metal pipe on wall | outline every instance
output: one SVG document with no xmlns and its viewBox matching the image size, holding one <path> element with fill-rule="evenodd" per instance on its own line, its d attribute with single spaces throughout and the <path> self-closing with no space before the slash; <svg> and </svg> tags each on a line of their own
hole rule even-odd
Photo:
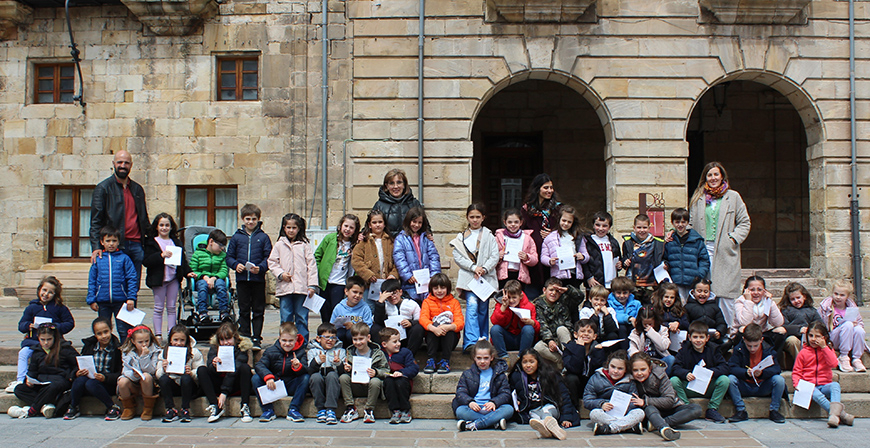
<svg viewBox="0 0 870 448">
<path fill-rule="evenodd" d="M 421 204 L 425 204 L 424 197 L 424 164 L 423 160 L 424 138 L 424 117 L 423 113 L 424 91 L 424 48 L 425 26 L 425 0 L 419 0 L 419 21 L 418 44 L 418 199 Z"/>
<path fill-rule="evenodd" d="M 322 198 L 321 202 L 322 214 L 321 229 L 327 229 L 328 211 L 328 198 L 327 189 L 328 185 L 327 174 L 328 132 L 328 47 L 329 43 L 328 34 L 328 0 L 322 0 L 322 71 L 322 102 L 321 121 L 322 125 L 321 132 L 321 192 Z"/>
<path fill-rule="evenodd" d="M 855 68 L 855 53 L 854 0 L 849 0 L 849 76 L 850 94 L 851 162 L 851 189 L 850 208 L 851 226 L 852 256 L 855 294 L 858 305 L 863 305 L 862 292 L 863 276 L 861 262 L 860 229 L 858 194 L 858 180 L 856 118 Z"/>
</svg>

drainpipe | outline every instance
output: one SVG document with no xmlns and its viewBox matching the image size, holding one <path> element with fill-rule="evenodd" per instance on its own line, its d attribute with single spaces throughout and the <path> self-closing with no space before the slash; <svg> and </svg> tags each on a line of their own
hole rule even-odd
<svg viewBox="0 0 870 448">
<path fill-rule="evenodd" d="M 322 125 L 321 134 L 321 191 L 322 199 L 321 203 L 322 213 L 321 229 L 326 230 L 327 226 L 328 189 L 327 170 L 328 134 L 328 50 L 329 43 L 328 34 L 328 0 L 322 0 L 322 60 L 322 102 L 321 121 Z"/>
<path fill-rule="evenodd" d="M 419 18 L 418 47 L 418 147 L 418 199 L 421 204 L 425 204 L 424 199 L 424 190 L 423 186 L 424 172 L 423 152 L 424 146 L 424 117 L 423 113 L 424 91 L 424 62 L 425 10 L 425 0 L 419 0 Z"/>
<path fill-rule="evenodd" d="M 863 305 L 862 294 L 862 284 L 863 278 L 861 261 L 860 230 L 857 176 L 857 151 L 856 118 L 855 69 L 855 55 L 854 0 L 849 0 L 849 72 L 850 94 L 851 160 L 851 194 L 850 207 L 851 225 L 852 255 L 856 300 L 858 305 Z"/>
</svg>

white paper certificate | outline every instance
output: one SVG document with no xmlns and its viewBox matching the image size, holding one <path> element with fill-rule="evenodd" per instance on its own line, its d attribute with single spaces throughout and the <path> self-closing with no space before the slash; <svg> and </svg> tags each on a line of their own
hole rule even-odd
<svg viewBox="0 0 870 448">
<path fill-rule="evenodd" d="M 352 360 L 352 373 L 351 377 L 352 383 L 359 383 L 366 384 L 370 382 L 370 377 L 367 371 L 367 369 L 371 368 L 372 360 L 368 358 L 356 356 Z"/>
<path fill-rule="evenodd" d="M 675 352 L 680 350 L 682 343 L 686 340 L 687 336 L 687 330 L 681 330 L 670 334 L 670 343 L 669 350 Z"/>
<path fill-rule="evenodd" d="M 508 308 L 512 311 L 521 319 L 531 318 L 531 311 L 527 309 L 523 308 L 515 307 Z"/>
<path fill-rule="evenodd" d="M 846 307 L 844 315 L 844 319 L 851 322 L 857 322 L 859 315 L 859 309 L 856 307 Z"/>
<path fill-rule="evenodd" d="M 164 258 L 164 265 L 178 266 L 181 264 L 182 248 L 177 246 L 167 246 L 165 250 L 170 252 L 171 256 L 167 258 Z"/>
<path fill-rule="evenodd" d="M 626 413 L 632 397 L 628 394 L 618 390 L 613 390 L 609 403 L 613 404 L 613 408 L 609 411 L 606 411 L 607 414 L 617 418 L 623 417 Z"/>
<path fill-rule="evenodd" d="M 216 367 L 216 372 L 235 372 L 234 346 L 219 346 L 217 356 L 220 360 Z"/>
<path fill-rule="evenodd" d="M 366 294 L 368 300 L 374 301 L 378 301 L 380 297 L 381 287 L 385 281 L 384 279 L 379 279 L 370 284 L 367 290 Z"/>
<path fill-rule="evenodd" d="M 416 281 L 415 285 L 417 294 L 428 294 L 428 287 L 431 276 L 428 267 L 423 269 L 415 270 L 412 271 L 412 275 Z"/>
<path fill-rule="evenodd" d="M 95 379 L 96 372 L 94 356 L 90 355 L 85 356 L 77 356 L 76 359 L 78 364 L 78 368 L 81 370 L 85 369 L 88 370 L 88 378 Z"/>
<path fill-rule="evenodd" d="M 275 382 L 276 390 L 269 390 L 266 385 L 257 388 L 260 397 L 263 404 L 268 404 L 274 402 L 288 396 L 286 390 L 283 380 L 279 380 Z"/>
<path fill-rule="evenodd" d="M 167 350 L 166 360 L 168 361 L 168 365 L 165 371 L 172 374 L 184 374 L 185 372 L 186 357 L 188 349 L 187 347 L 180 347 L 170 346 Z"/>
<path fill-rule="evenodd" d="M 404 340 L 407 336 L 405 328 L 400 324 L 406 318 L 403 316 L 392 316 L 385 319 L 385 327 L 394 328 L 399 332 L 400 340 Z"/>
<path fill-rule="evenodd" d="M 801 379 L 798 384 L 794 393 L 793 402 L 794 405 L 801 407 L 805 409 L 809 409 L 811 402 L 813 393 L 815 388 L 814 384 Z"/>
<path fill-rule="evenodd" d="M 666 270 L 664 262 L 663 262 L 654 269 L 654 275 L 657 283 L 670 282 L 670 277 L 668 271 Z"/>
<path fill-rule="evenodd" d="M 482 277 L 475 279 L 472 278 L 469 283 L 469 287 L 473 293 L 477 296 L 480 301 L 485 301 L 496 291 L 494 287 L 487 281 Z"/>
<path fill-rule="evenodd" d="M 522 238 L 505 238 L 505 250 L 503 258 L 504 262 L 520 263 L 519 252 L 522 251 Z"/>
<path fill-rule="evenodd" d="M 125 322 L 134 327 L 140 325 L 146 316 L 145 312 L 135 308 L 131 311 L 128 311 L 126 306 L 122 306 L 116 318 L 120 320 Z"/>
<path fill-rule="evenodd" d="M 687 386 L 687 389 L 691 390 L 699 394 L 704 395 L 711 380 L 712 379 L 713 371 L 704 367 L 699 364 L 695 366 L 692 373 L 695 377 L 695 380 L 690 381 Z"/>
<path fill-rule="evenodd" d="M 40 325 L 44 323 L 51 323 L 53 322 L 52 318 L 47 317 L 35 316 L 33 321 L 34 325 L 38 327 Z"/>
<path fill-rule="evenodd" d="M 558 270 L 568 270 L 576 268 L 576 261 L 574 257 L 575 254 L 573 246 L 564 245 L 557 248 L 558 266 Z"/>
<path fill-rule="evenodd" d="M 303 303 L 304 307 L 316 313 L 319 312 L 325 302 L 325 299 L 318 295 L 314 293 L 311 297 L 307 297 Z"/>
</svg>

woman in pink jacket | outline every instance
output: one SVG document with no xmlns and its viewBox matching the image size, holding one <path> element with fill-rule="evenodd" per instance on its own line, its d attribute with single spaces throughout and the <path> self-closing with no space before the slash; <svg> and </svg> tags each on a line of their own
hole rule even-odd
<svg viewBox="0 0 870 448">
<path fill-rule="evenodd" d="M 305 220 L 297 214 L 289 213 L 283 217 L 278 239 L 273 247 L 268 260 L 269 270 L 277 277 L 276 294 L 280 301 L 281 323 L 293 320 L 297 328 L 298 334 L 308 341 L 308 310 L 303 305 L 306 299 L 314 294 L 319 284 L 318 273 L 313 251 L 305 234 Z"/>
<path fill-rule="evenodd" d="M 766 281 L 759 276 L 751 276 L 746 279 L 744 286 L 744 294 L 735 300 L 735 315 L 734 324 L 730 330 L 730 333 L 735 345 L 740 341 L 744 328 L 751 323 L 757 323 L 763 330 L 763 335 L 765 340 L 774 346 L 778 360 L 781 356 L 787 331 L 784 326 L 785 320 L 779 308 L 772 300 L 772 296 L 766 289 Z"/>
<path fill-rule="evenodd" d="M 523 223 L 520 211 L 516 209 L 506 209 L 503 214 L 504 228 L 496 230 L 496 237 L 499 253 L 499 261 L 496 268 L 499 288 L 503 289 L 505 284 L 508 280 L 515 279 L 524 285 L 524 290 L 530 283 L 529 267 L 537 265 L 538 261 L 537 249 L 531 236 L 532 230 L 522 230 Z M 508 240 L 520 240 L 521 249 L 518 254 L 519 262 L 511 262 L 504 259 L 506 254 L 506 245 Z"/>
</svg>

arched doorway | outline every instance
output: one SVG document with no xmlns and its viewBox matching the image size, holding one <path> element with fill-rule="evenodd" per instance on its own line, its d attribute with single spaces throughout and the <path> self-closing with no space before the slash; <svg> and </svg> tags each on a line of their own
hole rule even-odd
<svg viewBox="0 0 870 448">
<path fill-rule="evenodd" d="M 806 268 L 810 266 L 810 250 L 809 169 L 807 159 L 807 133 L 798 111 L 785 95 L 772 88 L 757 82 L 739 80 L 719 83 L 706 92 L 695 107 L 688 124 L 687 139 L 689 144 L 688 177 L 689 195 L 697 185 L 704 165 L 713 160 L 721 161 L 728 171 L 731 186 L 743 196 L 752 221 L 752 228 L 749 236 L 742 246 L 742 263 L 744 268 Z"/>
<path fill-rule="evenodd" d="M 484 106 L 476 118 L 472 131 L 474 145 L 472 193 L 473 200 L 485 202 L 489 211 L 486 225 L 493 229 L 502 227 L 501 214 L 504 209 L 521 206 L 531 179 L 540 172 L 546 172 L 552 177 L 562 201 L 577 208 L 583 226 L 590 227 L 592 214 L 606 208 L 605 133 L 599 116 L 584 96 L 566 85 L 551 81 L 527 80 L 509 86 L 495 94 Z"/>
</svg>

